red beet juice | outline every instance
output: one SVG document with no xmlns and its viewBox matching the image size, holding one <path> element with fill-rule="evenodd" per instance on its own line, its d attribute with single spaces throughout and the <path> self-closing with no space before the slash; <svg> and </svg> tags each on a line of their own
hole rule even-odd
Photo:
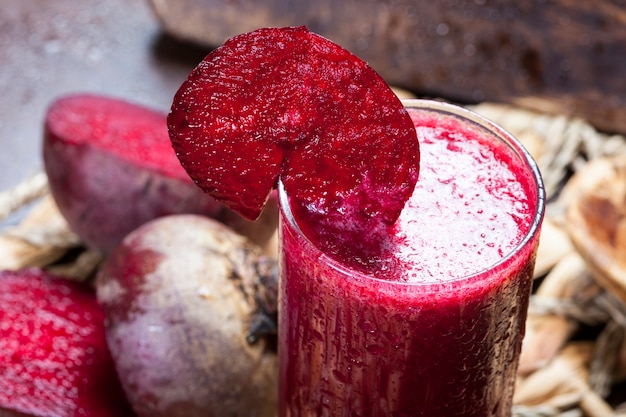
<svg viewBox="0 0 626 417">
<path fill-rule="evenodd" d="M 510 416 L 515 378 L 523 334 L 544 204 L 543 184 L 534 161 L 516 140 L 496 126 L 474 114 L 457 107 L 429 101 L 416 100 L 404 102 L 417 128 L 421 155 L 420 178 L 414 193 L 397 222 L 382 240 L 375 231 L 371 231 L 381 252 L 367 263 L 353 257 L 370 238 L 358 242 L 349 240 L 340 248 L 329 248 L 314 238 L 315 225 L 289 208 L 288 198 L 281 189 L 281 271 L 279 323 L 280 387 L 280 417 L 387 417 Z"/>
</svg>

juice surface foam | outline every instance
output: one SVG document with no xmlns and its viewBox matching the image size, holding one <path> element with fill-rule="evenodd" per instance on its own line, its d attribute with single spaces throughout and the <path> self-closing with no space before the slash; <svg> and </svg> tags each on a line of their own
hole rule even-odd
<svg viewBox="0 0 626 417">
<path fill-rule="evenodd" d="M 493 135 L 470 123 L 437 113 L 408 109 L 417 131 L 420 144 L 420 176 L 413 194 L 394 225 L 384 230 L 371 230 L 354 236 L 348 226 L 344 237 L 335 232 L 331 237 L 314 222 L 306 222 L 306 213 L 293 213 L 303 232 L 318 248 L 345 266 L 384 280 L 432 283 L 449 281 L 481 272 L 497 263 L 513 251 L 530 231 L 537 207 L 536 183 L 526 168 L 525 161 L 507 143 L 494 141 Z M 348 225 L 350 221 L 346 216 L 340 220 Z"/>
<path fill-rule="evenodd" d="M 462 124 L 452 118 L 443 119 L 410 111 L 417 129 L 421 156 L 420 178 L 413 194 L 395 226 L 392 252 L 406 269 L 406 281 L 434 282 L 462 277 L 479 272 L 496 263 L 509 254 L 523 239 L 530 229 L 535 211 L 532 179 L 525 174 L 520 161 L 509 146 L 503 143 L 494 143 L 493 138 L 486 138 L 484 133 Z"/>
</svg>

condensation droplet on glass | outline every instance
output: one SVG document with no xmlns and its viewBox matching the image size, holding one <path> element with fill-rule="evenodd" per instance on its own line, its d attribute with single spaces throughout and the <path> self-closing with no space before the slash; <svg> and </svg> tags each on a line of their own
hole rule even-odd
<svg viewBox="0 0 626 417">
<path fill-rule="evenodd" d="M 442 50 L 445 56 L 451 56 L 455 54 L 456 53 L 456 49 L 455 45 L 451 42 L 447 42 L 443 47 Z"/>
<path fill-rule="evenodd" d="M 436 31 L 437 35 L 442 36 L 446 36 L 449 32 L 449 26 L 445 23 L 439 23 L 436 28 Z"/>
<path fill-rule="evenodd" d="M 54 55 L 60 52 L 61 50 L 61 42 L 57 39 L 53 39 L 46 42 L 45 43 L 43 47 L 44 48 L 44 52 L 49 55 Z"/>
<path fill-rule="evenodd" d="M 203 298 L 210 298 L 211 294 L 211 291 L 209 287 L 205 286 L 200 286 L 199 288 L 198 286 L 197 293 L 198 295 Z"/>
<path fill-rule="evenodd" d="M 470 43 L 470 44 L 465 45 L 464 50 L 464 54 L 467 56 L 474 56 L 476 53 L 476 49 L 475 45 Z"/>
<path fill-rule="evenodd" d="M 104 55 L 103 51 L 99 48 L 90 48 L 88 52 L 87 56 L 90 61 L 96 62 L 101 61 Z"/>
<path fill-rule="evenodd" d="M 368 24 L 362 24 L 359 28 L 359 33 L 364 36 L 368 36 L 372 34 L 373 30 L 372 25 Z"/>
</svg>

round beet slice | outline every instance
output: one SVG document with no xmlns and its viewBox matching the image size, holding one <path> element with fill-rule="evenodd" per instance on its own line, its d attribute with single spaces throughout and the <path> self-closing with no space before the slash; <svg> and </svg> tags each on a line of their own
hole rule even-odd
<svg viewBox="0 0 626 417">
<path fill-rule="evenodd" d="M 331 41 L 311 32 L 304 27 L 262 29 L 234 37 L 212 52 L 194 69 L 175 95 L 168 119 L 170 138 L 183 166 L 199 186 L 232 209 L 252 220 L 258 216 L 269 193 L 280 178 L 295 210 L 304 210 L 310 216 L 367 230 L 369 224 L 393 224 L 417 182 L 419 166 L 419 150 L 414 126 L 399 100 L 381 77 L 366 63 Z"/>
</svg>

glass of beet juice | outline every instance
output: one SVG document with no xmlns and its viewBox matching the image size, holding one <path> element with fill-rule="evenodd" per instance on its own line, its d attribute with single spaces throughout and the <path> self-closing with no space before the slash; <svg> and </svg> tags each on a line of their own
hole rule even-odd
<svg viewBox="0 0 626 417">
<path fill-rule="evenodd" d="M 285 190 L 279 189 L 281 212 L 280 241 L 281 275 L 279 301 L 280 416 L 387 417 L 510 416 L 517 367 L 523 336 L 545 199 L 540 173 L 532 158 L 516 139 L 499 127 L 466 109 L 433 101 L 409 100 L 403 102 L 414 122 L 420 143 L 420 178 L 399 219 L 382 238 L 375 233 L 378 251 L 367 261 L 353 255 L 369 244 L 366 230 L 362 242 L 351 237 L 329 254 L 322 241 L 314 243 L 302 232 L 316 227 L 292 212 Z"/>
</svg>

